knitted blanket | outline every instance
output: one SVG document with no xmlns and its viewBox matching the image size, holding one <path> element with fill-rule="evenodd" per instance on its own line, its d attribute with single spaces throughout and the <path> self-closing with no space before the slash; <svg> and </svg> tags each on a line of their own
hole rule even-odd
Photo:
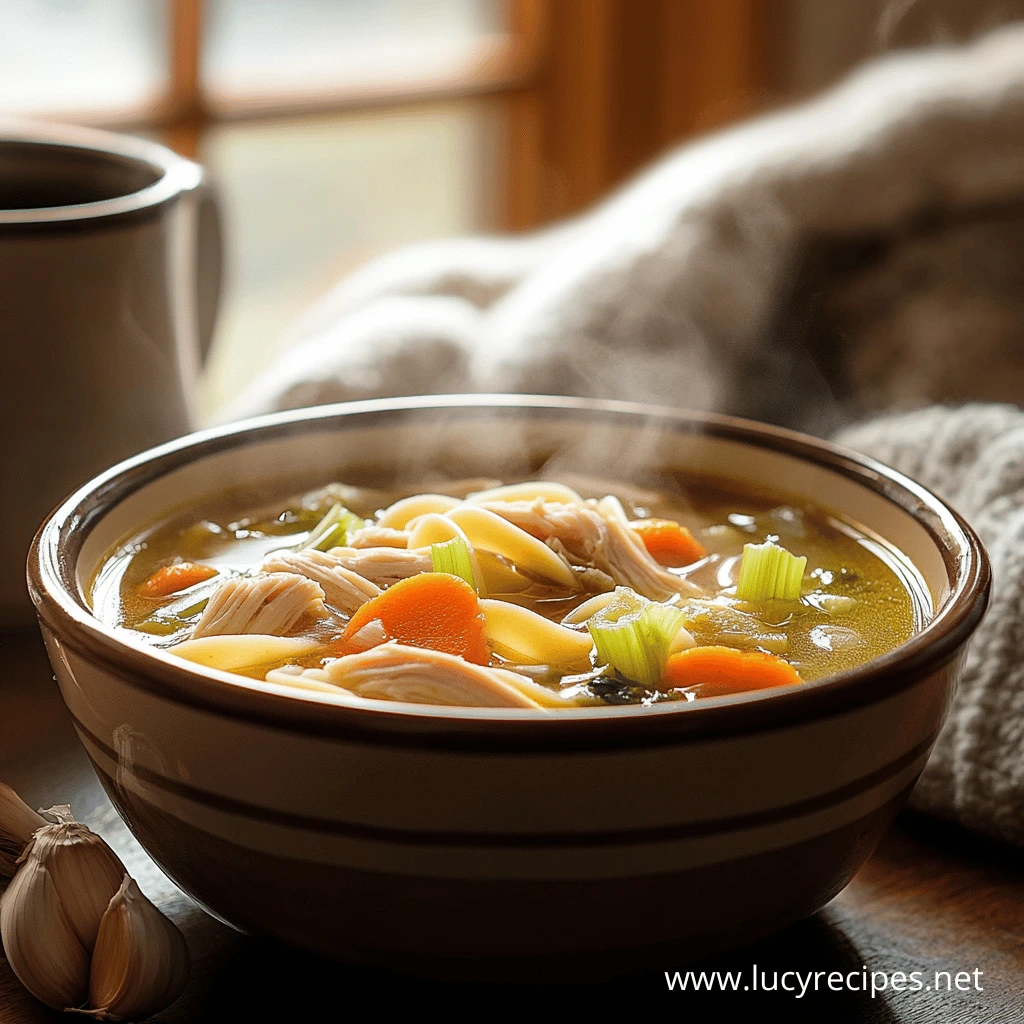
<svg viewBox="0 0 1024 1024">
<path fill-rule="evenodd" d="M 974 526 L 991 556 L 994 576 L 991 609 L 971 644 L 965 673 L 947 721 L 911 798 L 912 805 L 993 837 L 1024 846 L 1024 621 L 1020 615 L 1024 604 L 1024 413 L 1009 405 L 967 405 L 957 409 L 934 407 L 853 426 L 840 434 L 838 440 L 901 470 L 948 500 Z"/>
<path fill-rule="evenodd" d="M 225 419 L 275 409 L 377 396 L 465 391 L 522 391 L 624 398 L 732 412 L 832 435 L 893 465 L 947 497 L 975 526 L 993 556 L 994 605 L 977 638 L 948 722 L 912 799 L 918 807 L 1024 847 L 1024 635 L 1016 613 L 1024 598 L 1024 415 L 1008 404 L 952 407 L 966 402 L 1017 403 L 1024 399 L 1024 348 L 1017 343 L 1024 316 L 1024 27 L 1010 27 L 963 48 L 938 48 L 884 58 L 809 104 L 769 115 L 679 149 L 596 209 L 571 222 L 531 236 L 456 240 L 415 247 L 378 261 L 345 280 L 297 326 L 283 355 L 224 413 Z M 934 402 L 946 406 L 890 415 Z"/>
</svg>

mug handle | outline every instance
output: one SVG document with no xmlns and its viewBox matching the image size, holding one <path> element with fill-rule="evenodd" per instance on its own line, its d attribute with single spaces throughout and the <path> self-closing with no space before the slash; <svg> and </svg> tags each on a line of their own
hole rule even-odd
<svg viewBox="0 0 1024 1024">
<path fill-rule="evenodd" d="M 199 356 L 200 366 L 205 365 L 213 340 L 221 298 L 223 281 L 224 247 L 223 224 L 220 201 L 216 190 L 205 176 L 196 190 L 195 222 L 196 226 L 196 309 L 198 324 Z"/>
</svg>

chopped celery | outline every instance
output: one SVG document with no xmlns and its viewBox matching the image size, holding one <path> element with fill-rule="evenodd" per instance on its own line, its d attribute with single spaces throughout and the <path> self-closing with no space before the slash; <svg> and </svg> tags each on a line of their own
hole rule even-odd
<svg viewBox="0 0 1024 1024">
<path fill-rule="evenodd" d="M 651 603 L 644 610 L 641 617 L 642 624 L 649 641 L 658 651 L 662 668 L 670 646 L 683 626 L 685 612 L 680 607 L 658 603 Z"/>
<path fill-rule="evenodd" d="M 456 536 L 448 540 L 431 545 L 430 552 L 434 571 L 446 573 L 460 577 L 475 589 L 479 590 L 474 574 L 470 550 L 465 540 L 460 536 Z"/>
<path fill-rule="evenodd" d="M 681 608 L 649 601 L 628 588 L 618 587 L 613 600 L 590 617 L 586 625 L 594 640 L 599 664 L 609 665 L 627 679 L 649 688 L 655 688 L 660 681 L 671 643 L 682 625 L 685 615 Z"/>
<path fill-rule="evenodd" d="M 796 600 L 800 598 L 803 576 L 807 561 L 805 556 L 798 557 L 770 540 L 760 545 L 748 544 L 744 546 L 736 589 L 736 597 L 743 601 L 764 601 L 773 599 Z"/>
<path fill-rule="evenodd" d="M 350 533 L 367 525 L 365 520 L 351 512 L 342 505 L 335 503 L 324 515 L 299 548 L 326 551 L 334 547 L 345 546 Z"/>
</svg>

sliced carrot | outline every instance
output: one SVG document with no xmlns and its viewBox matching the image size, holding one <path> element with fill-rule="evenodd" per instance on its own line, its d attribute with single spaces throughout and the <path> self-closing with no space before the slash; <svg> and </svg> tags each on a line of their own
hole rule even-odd
<svg viewBox="0 0 1024 1024">
<path fill-rule="evenodd" d="M 631 527 L 638 532 L 647 550 L 660 564 L 671 567 L 678 567 L 688 565 L 706 556 L 708 552 L 693 536 L 689 529 L 673 521 L 661 519 L 642 519 L 630 523 Z"/>
<path fill-rule="evenodd" d="M 662 685 L 669 687 L 699 687 L 698 696 L 707 697 L 794 684 L 803 682 L 798 673 L 791 665 L 779 657 L 758 651 L 740 650 L 722 646 L 702 646 L 691 648 L 670 656 L 667 660 L 662 678 Z"/>
<path fill-rule="evenodd" d="M 362 605 L 353 615 L 337 645 L 342 654 L 364 649 L 364 644 L 350 642 L 355 634 L 375 620 L 380 623 L 383 636 L 378 633 L 379 641 L 392 640 L 404 644 L 456 655 L 476 664 L 487 665 L 490 653 L 484 634 L 484 620 L 474 588 L 459 577 L 444 573 L 427 572 L 396 582 L 381 594 Z"/>
<path fill-rule="evenodd" d="M 187 562 L 182 562 L 165 566 L 154 573 L 138 587 L 138 595 L 147 598 L 162 598 L 181 591 L 218 575 L 218 570 L 210 566 Z"/>
</svg>

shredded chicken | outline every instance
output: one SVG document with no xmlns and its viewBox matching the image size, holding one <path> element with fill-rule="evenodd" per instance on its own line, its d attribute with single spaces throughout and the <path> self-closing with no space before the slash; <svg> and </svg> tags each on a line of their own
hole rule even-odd
<svg viewBox="0 0 1024 1024">
<path fill-rule="evenodd" d="M 381 593 L 381 589 L 369 580 L 346 568 L 330 554 L 315 550 L 307 549 L 298 551 L 285 551 L 272 553 L 263 564 L 262 571 L 272 573 L 284 572 L 297 574 L 315 582 L 322 588 L 325 599 L 331 606 L 346 614 L 350 615 L 367 601 Z"/>
<path fill-rule="evenodd" d="M 385 587 L 405 578 L 433 570 L 433 564 L 429 551 L 416 551 L 387 547 L 356 548 L 348 547 L 337 547 L 326 553 L 340 566 L 380 586 Z"/>
<path fill-rule="evenodd" d="M 304 617 L 320 618 L 327 614 L 324 602 L 324 592 L 319 584 L 301 575 L 289 572 L 262 572 L 252 576 L 241 576 L 226 581 L 213 593 L 193 634 L 193 639 L 206 636 L 249 633 L 281 636 L 287 633 Z"/>
<path fill-rule="evenodd" d="M 544 542 L 574 565 L 595 569 L 610 576 L 616 585 L 627 586 L 651 600 L 662 601 L 678 593 L 700 595 L 699 588 L 665 569 L 650 555 L 637 532 L 630 528 L 618 502 L 588 502 L 584 506 L 538 501 L 488 502 L 481 505 Z"/>
<path fill-rule="evenodd" d="M 481 501 L 480 506 L 498 515 L 539 539 L 545 541 L 555 535 L 555 528 L 549 517 L 564 506 L 560 503 L 544 502 L 542 498 L 531 501 L 522 500 L 512 501 Z"/>
<path fill-rule="evenodd" d="M 594 567 L 572 565 L 573 570 L 582 588 L 590 593 L 605 593 L 614 590 L 616 585 L 614 579 L 606 573 Z M 559 553 L 566 557 L 565 550 L 559 551 L 552 542 L 550 546 Z"/>
<path fill-rule="evenodd" d="M 349 533 L 346 546 L 361 549 L 378 547 L 404 549 L 408 547 L 409 531 L 374 525 L 369 525 Z"/>
<path fill-rule="evenodd" d="M 350 655 L 327 662 L 323 669 L 312 669 L 297 673 L 292 669 L 285 680 L 304 679 L 331 683 L 364 698 L 450 706 L 541 708 L 540 704 L 518 687 L 533 690 L 532 680 L 507 670 L 486 668 L 446 653 L 389 642 L 357 654 Z M 267 678 L 273 683 L 275 674 L 271 672 Z"/>
</svg>

